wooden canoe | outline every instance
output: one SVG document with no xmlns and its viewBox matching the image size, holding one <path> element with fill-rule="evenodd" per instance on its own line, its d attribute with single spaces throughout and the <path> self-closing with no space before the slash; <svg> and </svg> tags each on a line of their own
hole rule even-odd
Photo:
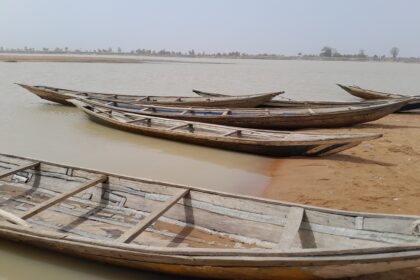
<svg viewBox="0 0 420 280">
<path fill-rule="evenodd" d="M 84 258 L 117 265 L 178 275 L 228 279 L 310 279 L 346 277 L 420 266 L 420 217 L 352 212 L 321 208 L 227 193 L 124 176 L 8 155 L 0 154 L 0 238 L 7 239 Z"/>
<path fill-rule="evenodd" d="M 337 107 L 357 105 L 366 104 L 375 104 L 376 101 L 302 101 L 294 100 L 283 97 L 280 97 L 283 99 L 272 100 L 264 103 L 257 107 L 274 108 L 311 108 L 332 107 Z M 195 90 L 194 88 L 193 92 L 203 97 L 226 97 L 231 95 L 222 94 L 218 93 L 212 93 L 203 91 Z"/>
<path fill-rule="evenodd" d="M 414 96 L 410 96 L 398 94 L 375 91 L 361 88 L 357 86 L 347 86 L 340 84 L 336 84 L 341 88 L 352 95 L 366 100 L 375 100 L 392 99 L 405 98 L 409 97 L 413 99 L 406 105 L 401 108 L 400 111 L 405 111 L 412 110 L 420 108 L 420 95 Z"/>
<path fill-rule="evenodd" d="M 237 151 L 272 156 L 324 156 L 340 152 L 358 145 L 363 141 L 375 139 L 382 136 L 379 134 L 332 134 L 310 133 L 299 133 L 246 129 L 224 126 L 154 117 L 137 114 L 129 113 L 117 110 L 105 108 L 97 105 L 88 104 L 78 100 L 69 100 L 88 115 L 90 119 L 96 122 L 120 129 L 140 134 L 184 142 L 213 147 Z"/>
<path fill-rule="evenodd" d="M 17 84 L 20 86 L 43 99 L 65 105 L 73 105 L 66 100 L 74 98 L 83 97 L 93 99 L 98 99 L 106 101 L 121 101 L 130 102 L 136 104 L 159 104 L 173 106 L 173 105 L 180 106 L 223 107 L 227 107 L 234 108 L 238 107 L 249 108 L 255 107 L 270 100 L 274 97 L 284 92 L 278 92 L 258 94 L 242 96 L 212 97 L 191 97 L 169 96 L 152 96 L 102 93 L 92 92 L 80 91 L 44 86 L 34 86 L 22 84 Z"/>
<path fill-rule="evenodd" d="M 289 129 L 308 128 L 339 127 L 348 126 L 371 121 L 379 119 L 398 110 L 409 102 L 411 99 L 397 99 L 382 101 L 373 105 L 364 105 L 338 107 L 305 109 L 301 108 L 256 108 L 250 109 L 238 108 L 224 109 L 220 108 L 176 107 L 153 105 L 137 105 L 127 102 L 108 102 L 100 100 L 93 100 L 83 99 L 83 101 L 93 105 L 101 105 L 107 108 L 121 110 L 127 112 L 136 113 L 144 115 L 176 119 L 209 123 L 239 127 L 257 128 L 264 129 Z"/>
</svg>

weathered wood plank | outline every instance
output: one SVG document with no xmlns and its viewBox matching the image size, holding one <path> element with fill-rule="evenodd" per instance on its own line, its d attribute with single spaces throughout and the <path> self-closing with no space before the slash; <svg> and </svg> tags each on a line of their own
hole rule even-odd
<svg viewBox="0 0 420 280">
<path fill-rule="evenodd" d="M 9 170 L 8 170 L 5 172 L 0 174 L 0 179 L 8 176 L 23 170 L 28 169 L 39 166 L 40 163 L 38 162 L 34 162 L 20 166 L 18 166 Z"/>
<path fill-rule="evenodd" d="M 325 144 L 323 145 L 319 145 L 311 149 L 304 154 L 308 155 L 312 155 L 317 153 L 329 147 L 330 146 L 332 145 L 330 144 Z"/>
<path fill-rule="evenodd" d="M 146 121 L 151 119 L 149 118 L 137 118 L 135 119 L 126 121 L 126 123 L 132 123 Z"/>
<path fill-rule="evenodd" d="M 242 132 L 241 130 L 234 130 L 236 131 L 231 131 L 224 134 L 221 136 L 228 137 L 226 136 L 231 136 L 235 134 L 237 135 L 235 136 L 239 136 L 243 133 Z"/>
<path fill-rule="evenodd" d="M 193 125 L 194 124 L 188 123 L 186 124 L 185 124 L 174 126 L 169 128 L 169 130 L 174 130 L 187 127 L 191 129 L 192 129 Z"/>
<path fill-rule="evenodd" d="M 147 96 L 140 98 L 134 100 L 137 102 L 145 101 L 149 101 L 150 99 L 150 97 L 148 96 Z"/>
<path fill-rule="evenodd" d="M 294 239 L 298 232 L 301 225 L 304 213 L 304 209 L 300 207 L 291 207 L 288 216 L 286 224 L 277 248 L 282 249 L 287 249 L 291 248 Z"/>
<path fill-rule="evenodd" d="M 20 225 L 28 227 L 30 226 L 27 222 L 17 216 L 16 216 L 13 214 L 8 212 L 1 209 L 0 210 L 0 217 L 1 217 L 18 225 Z"/>
<path fill-rule="evenodd" d="M 129 243 L 133 240 L 142 232 L 148 227 L 162 215 L 170 208 L 189 192 L 189 189 L 182 189 L 179 193 L 175 195 L 164 203 L 161 208 L 153 212 L 132 229 L 128 231 L 120 237 L 117 241 L 120 242 Z"/>
<path fill-rule="evenodd" d="M 98 178 L 94 179 L 88 181 L 79 187 L 75 189 L 52 198 L 44 202 L 33 208 L 27 213 L 26 213 L 20 218 L 24 219 L 27 219 L 48 208 L 55 204 L 60 202 L 70 197 L 95 185 L 101 183 L 105 182 L 107 180 L 108 176 L 104 175 L 102 175 Z"/>
</svg>

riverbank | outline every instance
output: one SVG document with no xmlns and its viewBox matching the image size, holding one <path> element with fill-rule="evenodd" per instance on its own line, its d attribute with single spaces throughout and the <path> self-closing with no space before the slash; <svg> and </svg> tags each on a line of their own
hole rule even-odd
<svg viewBox="0 0 420 280">
<path fill-rule="evenodd" d="M 78 56 L 56 55 L 31 55 L 23 54 L 25 55 L 2 54 L 0 57 L 0 61 L 5 62 L 62 62 L 85 63 L 139 63 L 150 62 L 143 59 L 128 58 L 114 57 L 92 56 Z"/>
<path fill-rule="evenodd" d="M 263 193 L 264 197 L 323 207 L 369 212 L 420 215 L 420 140 L 420 114 L 393 114 L 377 121 L 349 128 L 317 130 L 322 132 L 365 133 L 383 133 L 383 138 L 364 143 L 356 147 L 333 156 L 322 158 L 308 158 L 282 159 L 274 160 L 271 169 L 272 180 Z M 354 279 L 385 279 L 396 280 L 420 278 L 420 269 L 394 272 L 388 274 L 362 277 Z"/>
<path fill-rule="evenodd" d="M 313 55 L 302 56 L 250 55 L 245 56 L 241 55 L 171 55 L 147 54 L 119 53 L 79 53 L 81 52 L 59 53 L 26 52 L 9 53 L 0 53 L 0 61 L 7 62 L 67 62 L 90 63 L 134 63 L 170 61 L 174 59 L 186 59 L 191 61 L 196 60 L 228 59 L 231 60 L 266 60 L 270 61 L 287 60 L 310 61 L 323 61 L 346 62 L 366 62 L 399 63 L 411 63 L 420 64 L 420 58 L 398 58 L 398 60 L 367 57 L 363 58 L 357 57 L 324 57 Z"/>
</svg>

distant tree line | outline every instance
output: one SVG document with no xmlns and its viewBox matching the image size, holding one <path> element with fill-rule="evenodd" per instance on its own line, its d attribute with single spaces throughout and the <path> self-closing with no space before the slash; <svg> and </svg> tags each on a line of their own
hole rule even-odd
<svg viewBox="0 0 420 280">
<path fill-rule="evenodd" d="M 139 49 L 127 51 L 123 51 L 119 46 L 115 51 L 113 48 L 100 49 L 102 48 L 86 50 L 78 49 L 71 49 L 67 47 L 62 48 L 58 47 L 54 48 L 44 48 L 38 49 L 26 47 L 22 48 L 8 48 L 0 47 L 0 53 L 18 53 L 61 54 L 96 54 L 119 55 L 132 55 L 155 56 L 171 56 L 194 57 L 271 57 L 283 57 L 283 55 L 269 54 L 265 53 L 261 54 L 250 54 L 243 52 L 235 51 L 227 52 L 207 53 L 203 51 L 201 52 L 197 52 L 193 49 L 186 52 L 176 51 L 170 51 L 165 49 L 159 50 L 143 49 Z"/>
<path fill-rule="evenodd" d="M 261 54 L 250 54 L 243 52 L 236 51 L 226 52 L 207 53 L 203 51 L 198 52 L 193 49 L 185 52 L 177 51 L 172 51 L 164 49 L 160 50 L 142 49 L 141 48 L 128 51 L 124 51 L 119 47 L 115 49 L 111 48 L 102 48 L 85 50 L 81 49 L 71 49 L 67 47 L 44 48 L 38 49 L 28 47 L 20 48 L 6 48 L 0 46 L 0 53 L 18 53 L 41 54 L 73 54 L 126 55 L 152 56 L 169 57 L 197 57 L 220 58 L 234 58 L 257 59 L 277 59 L 282 60 L 293 59 L 316 60 L 354 60 L 365 61 L 369 60 L 378 61 L 387 61 L 390 59 L 385 55 L 378 55 L 368 56 L 363 49 L 360 49 L 358 53 L 352 54 L 342 54 L 332 47 L 328 46 L 323 47 L 318 55 L 310 55 L 299 53 L 295 56 L 288 56 L 277 54 L 259 53 Z M 406 58 L 398 58 L 399 50 L 397 47 L 393 47 L 390 51 L 391 58 L 395 61 L 414 62 L 420 62 L 420 58 L 416 57 Z"/>
<path fill-rule="evenodd" d="M 320 57 L 329 58 L 349 58 L 364 59 L 368 59 L 370 58 L 366 55 L 364 50 L 362 49 L 356 54 L 342 54 L 340 53 L 335 49 L 331 47 L 327 46 L 326 46 L 321 49 L 321 51 L 319 55 Z M 399 53 L 399 49 L 396 47 L 392 47 L 390 51 L 390 52 L 392 59 L 396 61 Z M 385 55 L 379 56 L 374 54 L 371 58 L 374 60 L 386 60 L 386 56 Z"/>
</svg>

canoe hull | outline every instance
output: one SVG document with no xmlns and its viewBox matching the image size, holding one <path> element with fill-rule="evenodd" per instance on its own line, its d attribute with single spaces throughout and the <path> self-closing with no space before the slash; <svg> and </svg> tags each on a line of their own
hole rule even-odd
<svg viewBox="0 0 420 280">
<path fill-rule="evenodd" d="M 387 93 L 370 90 L 354 86 L 347 86 L 339 84 L 337 84 L 338 86 L 350 94 L 357 97 L 367 100 L 382 100 L 386 99 L 405 98 L 409 97 L 411 96 L 407 96 L 398 94 Z M 420 97 L 418 96 L 414 96 L 412 100 L 407 104 L 401 108 L 398 112 L 402 111 L 406 111 L 415 110 L 420 108 Z"/>
<path fill-rule="evenodd" d="M 364 89 L 359 87 L 353 86 L 347 86 L 339 84 L 337 84 L 337 85 L 348 93 L 349 93 L 354 96 L 367 100 L 374 100 L 389 99 L 398 98 L 405 97 L 400 95 L 390 94 Z"/>
<path fill-rule="evenodd" d="M 265 108 L 316 108 L 335 107 L 350 106 L 363 104 L 367 102 L 372 102 L 385 99 L 400 98 L 409 97 L 407 96 L 389 94 L 384 96 L 383 93 L 375 92 L 379 94 L 377 94 L 373 91 L 350 87 L 338 84 L 338 86 L 345 90 L 347 92 L 357 97 L 367 100 L 368 101 L 308 101 L 286 100 L 272 100 L 261 105 L 258 107 Z M 404 106 L 397 112 L 404 111 L 414 110 L 420 108 L 420 98 L 412 101 L 408 104 Z M 222 97 L 227 95 L 213 93 L 209 93 L 196 90 L 192 90 L 197 94 L 204 97 Z"/>
<path fill-rule="evenodd" d="M 153 137 L 156 137 L 193 144 L 228 150 L 261 155 L 277 157 L 298 156 L 303 156 L 307 155 L 314 156 L 318 156 L 329 155 L 343 150 L 347 145 L 351 144 L 351 148 L 361 143 L 359 142 L 343 142 L 329 145 L 326 147 L 314 153 L 309 153 L 312 150 L 322 145 L 288 145 L 282 146 L 251 144 L 245 144 L 232 141 L 232 142 L 223 141 L 222 139 L 218 140 L 214 139 L 202 139 L 184 135 L 174 135 L 169 133 L 161 132 L 145 129 L 141 129 L 131 126 L 126 126 L 96 116 L 92 114 L 88 114 L 89 119 L 97 123 L 121 130 Z"/>
<path fill-rule="evenodd" d="M 88 243 L 66 240 L 62 234 L 55 236 L 32 234 L 14 229 L 0 221 L 0 238 L 30 245 L 77 257 L 124 267 L 182 276 L 186 276 L 223 279 L 276 279 L 299 280 L 332 279 L 370 274 L 420 266 L 420 253 L 404 256 L 393 257 L 392 252 L 388 256 L 367 261 L 364 256 L 360 256 L 360 260 L 354 260 L 326 261 L 306 260 L 302 259 L 293 261 L 273 261 L 264 264 L 260 261 L 239 260 L 235 261 L 222 261 L 218 264 L 210 258 L 197 263 L 188 259 L 169 255 L 163 255 L 139 253 L 100 245 L 93 242 Z"/>
<path fill-rule="evenodd" d="M 420 217 L 353 212 L 315 207 L 191 187 L 131 177 L 13 156 L 0 154 L 1 163 L 0 167 L 1 189 L 0 238 L 48 249 L 82 258 L 128 267 L 182 275 L 229 279 L 306 279 L 346 277 L 420 266 Z M 296 221 L 293 211 L 301 208 L 300 225 L 291 227 L 289 221 Z M 98 182 L 98 177 L 106 180 L 88 191 L 86 182 Z M 127 243 L 124 235 L 136 229 L 136 238 Z M 179 198 L 180 190 L 185 196 L 167 209 L 174 196 Z M 142 225 L 147 221 L 147 226 L 137 233 L 138 226 Z M 286 236 L 290 236 L 294 239 L 287 241 Z"/>
<path fill-rule="evenodd" d="M 180 105 L 185 106 L 218 107 L 241 108 L 253 108 L 269 101 L 280 93 L 270 93 L 266 94 L 262 94 L 250 96 L 242 98 L 240 97 L 223 97 L 209 98 L 201 100 L 188 100 L 188 97 L 183 97 L 184 101 L 180 102 L 166 101 L 145 101 L 144 104 L 158 104 L 172 106 L 178 106 Z M 21 84 L 19 85 L 42 99 L 68 106 L 73 106 L 73 104 L 67 101 L 76 97 L 83 97 L 90 96 L 104 99 L 111 98 L 117 96 L 113 94 L 97 93 L 83 93 L 74 91 L 74 94 L 66 94 L 52 89 L 45 89 L 38 87 Z M 118 96 L 123 99 L 130 100 L 143 97 L 141 96 L 117 95 Z"/>
<path fill-rule="evenodd" d="M 57 92 L 48 91 L 36 88 L 36 87 L 29 86 L 25 85 L 21 85 L 21 86 L 42 99 L 56 103 L 63 105 L 69 106 L 73 106 L 70 102 L 66 101 L 71 98 L 67 95 L 61 94 Z"/>
<path fill-rule="evenodd" d="M 115 108 L 123 111 L 159 117 L 198 122 L 202 122 L 221 125 L 252 128 L 267 129 L 291 129 L 314 128 L 321 128 L 344 127 L 377 120 L 390 114 L 398 110 L 402 107 L 406 105 L 409 101 L 393 102 L 379 106 L 371 107 L 355 110 L 341 110 L 334 112 L 318 114 L 312 114 L 308 112 L 307 114 L 296 114 L 292 112 L 285 112 L 281 114 L 272 114 L 264 116 L 258 116 L 254 115 L 250 116 L 232 115 L 226 115 L 198 114 L 190 114 L 168 113 L 164 110 L 144 111 L 140 111 L 131 107 L 126 108 L 122 107 L 116 107 L 108 106 L 107 108 Z"/>
</svg>

